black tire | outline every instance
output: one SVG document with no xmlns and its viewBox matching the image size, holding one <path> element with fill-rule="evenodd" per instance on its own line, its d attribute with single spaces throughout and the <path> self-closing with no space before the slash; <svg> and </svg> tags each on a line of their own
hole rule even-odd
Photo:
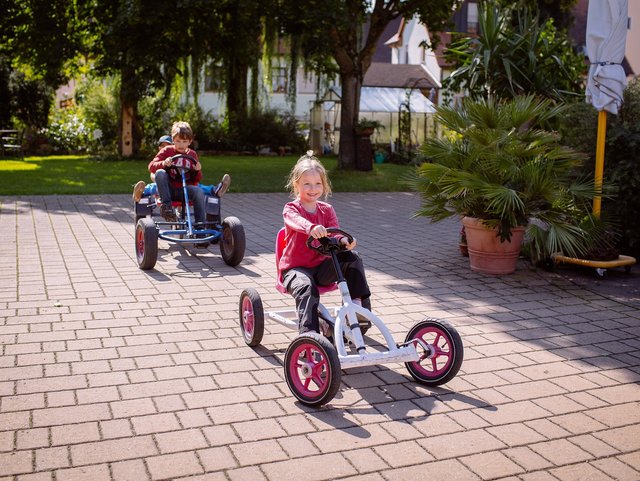
<svg viewBox="0 0 640 481">
<path fill-rule="evenodd" d="M 226 264 L 233 267 L 238 265 L 242 260 L 244 256 L 246 245 L 245 231 L 239 219 L 235 217 L 226 217 L 222 224 L 222 235 L 219 243 L 222 257 Z"/>
<path fill-rule="evenodd" d="M 136 225 L 135 236 L 135 244 L 138 267 L 143 270 L 151 270 L 155 265 L 157 260 L 158 250 L 158 234 L 155 223 L 152 219 L 146 217 L 139 220 Z"/>
<path fill-rule="evenodd" d="M 463 345 L 461 337 L 455 328 L 447 322 L 433 319 L 426 319 L 417 323 L 409 332 L 406 337 L 406 342 L 419 338 L 429 345 L 431 352 L 427 352 L 416 342 L 416 348 L 421 355 L 421 360 L 414 362 L 409 362 L 405 364 L 411 375 L 418 382 L 428 386 L 437 386 L 446 383 L 455 377 L 459 370 L 463 361 Z"/>
<path fill-rule="evenodd" d="M 302 404 L 313 407 L 320 406 L 332 400 L 338 391 L 341 383 L 341 371 L 339 359 L 336 349 L 326 337 L 314 332 L 298 335 L 289 346 L 285 354 L 284 366 L 286 382 L 293 394 Z"/>
<path fill-rule="evenodd" d="M 249 346 L 254 347 L 259 345 L 263 337 L 264 331 L 264 312 L 261 299 L 257 291 L 252 288 L 247 288 L 241 294 L 239 302 L 239 315 L 240 327 L 245 343 Z"/>
</svg>

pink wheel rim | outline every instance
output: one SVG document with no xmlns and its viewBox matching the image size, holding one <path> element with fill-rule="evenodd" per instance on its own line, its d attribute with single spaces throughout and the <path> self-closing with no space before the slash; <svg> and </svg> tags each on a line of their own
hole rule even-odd
<svg viewBox="0 0 640 481">
<path fill-rule="evenodd" d="M 242 322 L 244 334 L 245 338 L 250 340 L 252 338 L 255 326 L 255 321 L 252 300 L 246 295 L 243 300 L 242 307 Z"/>
<path fill-rule="evenodd" d="M 329 387 L 331 382 L 331 373 L 329 363 L 326 354 L 314 344 L 310 343 L 302 343 L 296 347 L 291 356 L 288 367 L 290 378 L 297 392 L 308 399 L 320 398 L 326 391 Z"/>
<path fill-rule="evenodd" d="M 420 373 L 423 377 L 430 378 L 436 378 L 446 373 L 450 368 L 454 358 L 453 347 L 450 337 L 447 332 L 435 326 L 425 326 L 416 333 L 413 339 L 420 339 L 428 345 L 432 352 L 422 352 L 418 361 L 411 363 L 415 370 Z M 420 353 L 423 349 L 416 343 L 416 347 Z"/>
</svg>

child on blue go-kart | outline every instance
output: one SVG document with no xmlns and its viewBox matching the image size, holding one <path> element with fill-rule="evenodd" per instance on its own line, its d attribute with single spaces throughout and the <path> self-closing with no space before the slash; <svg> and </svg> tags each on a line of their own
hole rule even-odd
<svg viewBox="0 0 640 481">
<path fill-rule="evenodd" d="M 283 212 L 285 231 L 285 247 L 279 262 L 279 267 L 282 273 L 282 282 L 287 290 L 295 299 L 299 320 L 299 332 L 320 331 L 318 312 L 320 297 L 318 286 L 327 286 L 337 281 L 336 273 L 331 259 L 307 247 L 308 236 L 318 239 L 328 236 L 327 228 L 338 228 L 339 224 L 334 208 L 329 204 L 320 200 L 330 195 L 331 189 L 325 168 L 313 155 L 313 151 L 308 151 L 306 155 L 302 156 L 291 171 L 287 185 L 295 199 L 285 205 Z M 359 255 L 354 251 L 356 240 L 349 241 L 347 237 L 342 236 L 337 240 L 346 249 L 337 255 L 339 263 L 354 302 L 370 310 L 370 291 L 365 275 L 363 263 Z M 370 323 L 366 321 L 366 328 L 370 327 Z"/>
<path fill-rule="evenodd" d="M 194 137 L 192 129 L 187 122 L 179 121 L 173 124 L 171 134 L 173 145 L 168 145 L 161 149 L 149 165 L 149 172 L 154 175 L 161 201 L 160 212 L 163 218 L 168 222 L 175 222 L 177 219 L 171 203 L 174 200 L 183 200 L 184 197 L 180 172 L 170 167 L 181 167 L 185 172 L 188 194 L 194 210 L 194 217 L 197 224 L 205 221 L 205 193 L 198 185 L 202 177 L 201 165 L 196 152 L 189 147 Z M 172 157 L 178 154 L 185 154 L 190 158 L 179 158 L 180 165 L 173 165 Z M 229 181 L 228 175 L 226 185 Z"/>
<path fill-rule="evenodd" d="M 148 184 L 143 181 L 138 181 L 134 186 L 132 198 L 135 203 L 139 202 L 141 198 L 153 196 L 158 194 L 157 184 L 154 182 L 155 178 L 155 174 L 150 174 L 152 182 Z M 209 185 L 198 184 L 205 194 L 210 196 L 215 195 L 221 198 L 226 192 L 230 185 L 231 179 L 228 174 L 224 174 L 219 184 Z M 157 144 L 159 149 L 158 154 L 164 147 L 174 144 L 170 135 L 165 135 L 160 137 Z"/>
</svg>

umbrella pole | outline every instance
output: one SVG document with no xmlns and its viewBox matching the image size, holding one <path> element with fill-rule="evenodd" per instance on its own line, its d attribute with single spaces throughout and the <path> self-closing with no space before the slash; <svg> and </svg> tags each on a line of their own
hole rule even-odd
<svg viewBox="0 0 640 481">
<path fill-rule="evenodd" d="M 606 133 L 606 127 L 607 113 L 605 109 L 598 112 L 598 125 L 596 151 L 595 176 L 595 181 L 594 183 L 596 194 L 593 200 L 593 213 L 595 217 L 600 217 L 601 209 L 601 198 L 603 178 L 605 141 Z"/>
</svg>

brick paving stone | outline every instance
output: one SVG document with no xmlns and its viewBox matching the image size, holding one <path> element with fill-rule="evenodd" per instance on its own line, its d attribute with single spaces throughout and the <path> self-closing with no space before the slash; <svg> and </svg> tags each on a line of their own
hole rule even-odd
<svg viewBox="0 0 640 481">
<path fill-rule="evenodd" d="M 266 481 L 267 479 L 257 466 L 251 466 L 250 467 L 240 468 L 229 470 L 226 473 L 230 481 Z M 226 478 L 223 480 L 226 481 Z"/>
<path fill-rule="evenodd" d="M 85 442 L 96 441 L 100 439 L 100 431 L 97 422 L 91 422 L 61 426 L 55 426 L 51 428 L 51 442 L 54 446 L 80 443 Z"/>
<path fill-rule="evenodd" d="M 32 451 L 16 451 L 18 452 L 4 453 L 0 453 L 0 476 L 6 476 L 24 473 L 30 473 L 33 471 L 32 464 L 32 460 L 34 455 Z"/>
<path fill-rule="evenodd" d="M 149 456 L 157 454 L 157 449 L 153 439 L 149 436 L 136 436 L 138 437 L 122 438 L 118 439 L 87 443 L 71 446 L 71 458 L 73 465 L 95 464 L 105 462 L 112 462 Z"/>
<path fill-rule="evenodd" d="M 113 481 L 123 481 L 144 480 L 148 479 L 147 471 L 143 460 L 137 459 L 133 460 L 115 462 L 111 464 L 111 469 L 113 477 Z"/>
<path fill-rule="evenodd" d="M 593 456 L 586 451 L 564 439 L 553 440 L 530 445 L 530 448 L 553 463 L 558 466 L 579 462 L 591 459 Z"/>
<path fill-rule="evenodd" d="M 410 466 L 416 464 L 422 464 L 433 460 L 435 458 L 423 450 L 423 447 L 414 441 L 407 441 L 405 442 L 395 443 L 390 445 L 386 445 L 373 448 L 374 452 L 390 466 L 394 468 L 405 466 Z"/>
<path fill-rule="evenodd" d="M 599 459 L 592 461 L 591 464 L 598 469 L 609 476 L 618 481 L 636 481 L 638 476 L 637 471 L 625 463 L 614 457 L 608 457 L 610 458 Z M 639 460 L 640 462 L 640 455 Z"/>
<path fill-rule="evenodd" d="M 16 446 L 19 450 L 36 448 L 41 447 L 49 447 L 49 430 L 45 428 L 36 428 L 32 429 L 18 430 L 16 433 Z"/>
<path fill-rule="evenodd" d="M 594 436 L 622 452 L 628 452 L 640 450 L 640 425 L 631 425 L 627 426 L 594 433 Z"/>
<path fill-rule="evenodd" d="M 541 441 L 545 439 L 541 434 L 521 423 L 512 424 L 487 428 L 487 431 L 492 435 L 504 443 L 509 446 L 517 446 L 524 445 Z"/>
<path fill-rule="evenodd" d="M 152 480 L 165 479 L 172 479 L 177 477 L 202 473 L 203 469 L 199 462 L 197 457 L 194 452 L 184 452 L 180 453 L 170 454 L 145 458 Z"/>
<path fill-rule="evenodd" d="M 283 438 L 278 438 L 278 443 L 290 458 L 296 458 L 316 455 L 321 452 L 319 450 L 306 436 L 288 436 Z"/>
<path fill-rule="evenodd" d="M 206 472 L 212 471 L 216 471 L 224 469 L 234 468 L 238 466 L 238 464 L 231 451 L 228 447 L 224 446 L 220 447 L 216 447 L 205 449 L 197 450 L 196 453 L 199 457 L 200 461 Z"/>
<path fill-rule="evenodd" d="M 399 481 L 423 479 L 426 473 L 432 479 L 445 479 L 449 481 L 479 481 L 481 478 L 469 470 L 457 460 L 445 460 L 441 461 L 434 461 L 430 463 L 415 465 L 398 469 L 383 471 L 381 472 L 386 481 Z"/>
<path fill-rule="evenodd" d="M 553 469 L 550 472 L 560 480 L 564 481 L 583 480 L 616 481 L 595 467 L 588 463 L 581 463 L 579 464 Z"/>
<path fill-rule="evenodd" d="M 108 405 L 104 403 L 98 404 L 52 408 L 33 410 L 33 426 L 49 426 L 69 424 L 73 423 L 103 420 L 111 418 Z"/>
<path fill-rule="evenodd" d="M 56 481 L 111 481 L 111 477 L 109 471 L 109 467 L 104 464 L 99 465 L 78 467 L 67 469 L 63 469 L 55 471 Z"/>
<path fill-rule="evenodd" d="M 265 441 L 245 442 L 231 446 L 231 450 L 241 466 L 263 464 L 288 459 L 288 456 L 294 454 L 285 452 L 278 442 L 274 440 L 263 440 Z"/>
<path fill-rule="evenodd" d="M 527 471 L 533 471 L 548 468 L 553 466 L 552 463 L 526 446 L 521 446 L 503 450 L 502 453 Z"/>
<path fill-rule="evenodd" d="M 156 434 L 155 438 L 159 449 L 162 454 L 191 450 L 207 447 L 208 445 L 204 436 L 200 430 L 194 429 L 188 430 L 179 430 Z"/>
<path fill-rule="evenodd" d="M 297 481 L 301 473 L 305 473 L 305 479 L 308 481 L 326 481 L 356 474 L 355 470 L 344 457 L 336 453 L 331 454 L 323 454 L 308 458 L 303 458 L 272 463 L 263 465 L 263 470 L 269 479 L 284 481 Z"/>
<path fill-rule="evenodd" d="M 498 449 L 505 447 L 503 443 L 482 429 L 476 429 L 463 432 L 443 435 L 437 437 L 417 441 L 430 453 L 437 459 L 441 459 L 460 456 Z"/>
<path fill-rule="evenodd" d="M 135 417 L 131 418 L 132 424 L 137 435 L 156 433 L 170 431 L 180 429 L 180 426 L 177 417 L 172 413 L 166 413 L 162 414 L 158 414 L 146 416 Z"/>
<path fill-rule="evenodd" d="M 588 433 L 605 429 L 606 425 L 594 420 L 584 413 L 574 413 L 565 415 L 557 416 L 548 419 L 554 423 L 573 434 Z"/>
<path fill-rule="evenodd" d="M 524 469 L 513 462 L 501 452 L 494 451 L 494 452 L 478 454 L 459 458 L 457 459 L 482 479 L 491 479 L 518 474 L 524 472 Z"/>
<path fill-rule="evenodd" d="M 617 450 L 590 434 L 586 435 L 576 436 L 568 439 L 569 441 L 578 446 L 597 458 L 601 458 L 619 453 Z"/>
<path fill-rule="evenodd" d="M 35 451 L 35 468 L 37 471 L 50 470 L 58 468 L 64 468 L 70 466 L 68 451 L 67 447 L 54 447 L 52 448 L 43 448 Z"/>
</svg>

